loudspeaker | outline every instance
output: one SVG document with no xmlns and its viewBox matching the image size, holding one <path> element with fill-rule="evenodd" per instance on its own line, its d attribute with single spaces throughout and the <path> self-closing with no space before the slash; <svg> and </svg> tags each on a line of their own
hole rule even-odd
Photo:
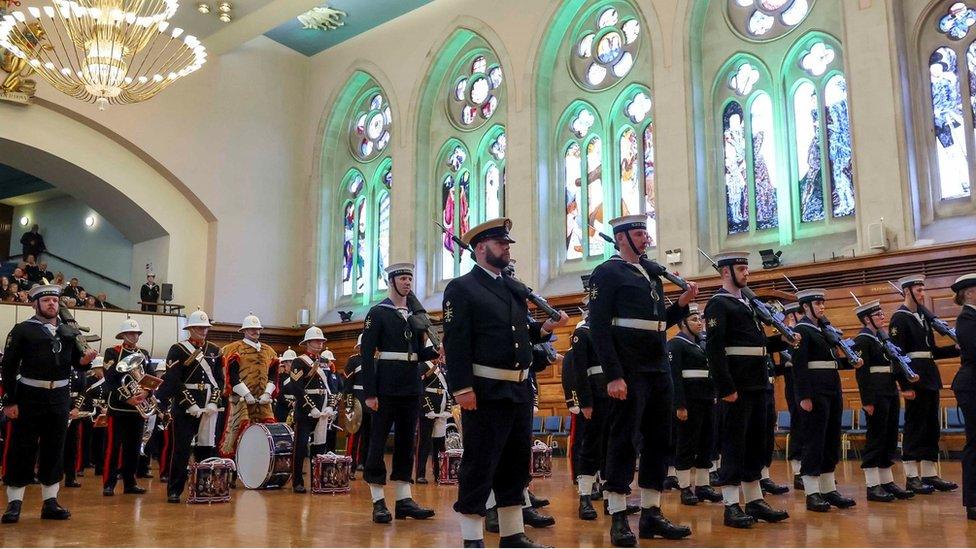
<svg viewBox="0 0 976 549">
<path fill-rule="evenodd" d="M 868 227 L 868 246 L 872 249 L 886 250 L 888 246 L 887 240 L 885 232 L 884 220 L 882 217 L 878 222 L 869 224 Z"/>
<path fill-rule="evenodd" d="M 173 300 L 173 285 L 169 283 L 163 283 L 161 286 L 161 294 L 160 299 L 164 302 L 168 302 Z"/>
</svg>

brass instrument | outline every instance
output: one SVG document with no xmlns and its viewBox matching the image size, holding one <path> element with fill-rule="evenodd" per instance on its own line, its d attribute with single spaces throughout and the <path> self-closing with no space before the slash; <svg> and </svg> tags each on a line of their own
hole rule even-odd
<svg viewBox="0 0 976 549">
<path fill-rule="evenodd" d="M 339 419 L 345 432 L 352 434 L 357 433 L 361 426 L 363 418 L 363 413 L 362 404 L 351 392 L 341 395 L 342 409 Z"/>
<path fill-rule="evenodd" d="M 142 417 L 146 418 L 159 412 L 158 400 L 150 393 L 162 384 L 162 379 L 146 373 L 143 367 L 145 356 L 141 353 L 137 353 L 124 358 L 114 365 L 115 370 L 125 374 L 124 382 L 120 388 L 120 392 L 124 399 L 128 400 L 136 396 L 143 390 L 150 392 L 148 396 L 140 402 L 133 404 Z"/>
</svg>

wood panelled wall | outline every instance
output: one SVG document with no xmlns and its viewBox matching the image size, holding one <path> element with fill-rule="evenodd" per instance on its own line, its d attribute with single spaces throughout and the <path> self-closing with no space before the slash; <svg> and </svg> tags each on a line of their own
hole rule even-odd
<svg viewBox="0 0 976 549">
<path fill-rule="evenodd" d="M 889 253 L 861 258 L 850 258 L 752 271 L 749 285 L 762 297 L 789 297 L 793 291 L 783 275 L 787 275 L 801 289 L 824 288 L 828 290 L 827 313 L 834 325 L 844 331 L 846 336 L 852 337 L 861 329 L 853 310 L 856 305 L 849 292 L 853 292 L 863 301 L 879 299 L 888 315 L 899 306 L 903 298 L 886 282 L 913 273 L 924 273 L 927 278 L 927 304 L 933 312 L 953 324 L 960 308 L 953 303 L 949 287 L 956 278 L 964 273 L 976 271 L 976 241 Z M 327 347 L 333 351 L 341 368 L 354 350 L 356 340 L 363 327 L 362 320 L 346 323 L 321 326 L 328 340 Z M 567 415 L 561 387 L 561 363 L 539 374 L 541 415 Z M 548 298 L 551 304 L 570 313 L 571 319 L 567 326 L 557 331 L 556 349 L 562 352 L 569 348 L 572 330 L 582 317 L 582 293 Z M 268 328 L 261 339 L 270 344 L 280 353 L 290 346 L 297 351 L 305 328 Z M 946 405 L 953 405 L 954 399 L 948 387 L 959 365 L 957 358 L 939 362 L 944 384 L 943 400 Z M 853 371 L 841 372 L 845 396 L 845 407 L 855 409 L 860 406 Z M 211 332 L 211 340 L 220 345 L 240 337 L 237 331 L 239 325 L 217 324 Z M 701 289 L 699 303 L 703 305 L 720 286 L 718 276 L 695 279 Z M 785 409 L 783 380 L 779 378 L 776 383 L 777 409 Z M 665 289 L 671 298 L 677 296 L 680 290 L 669 283 Z M 951 340 L 940 340 L 939 345 L 951 345 Z M 435 321 L 439 319 L 439 312 L 430 312 Z"/>
</svg>

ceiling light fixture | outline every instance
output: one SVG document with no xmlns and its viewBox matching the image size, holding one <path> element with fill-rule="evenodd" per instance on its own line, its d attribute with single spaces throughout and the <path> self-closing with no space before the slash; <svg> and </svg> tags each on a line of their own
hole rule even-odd
<svg viewBox="0 0 976 549">
<path fill-rule="evenodd" d="M 229 13 L 220 13 L 218 16 L 218 20 L 224 23 L 229 23 L 232 19 L 232 15 Z"/>
<path fill-rule="evenodd" d="M 232 5 L 228 2 L 224 1 L 225 2 L 221 2 L 216 6 L 218 6 L 218 10 L 222 13 L 230 13 L 232 9 Z"/>
<path fill-rule="evenodd" d="M 197 5 L 197 11 L 202 14 L 208 14 L 211 12 L 211 8 L 209 4 L 205 3 L 200 3 L 198 4 Z"/>
</svg>

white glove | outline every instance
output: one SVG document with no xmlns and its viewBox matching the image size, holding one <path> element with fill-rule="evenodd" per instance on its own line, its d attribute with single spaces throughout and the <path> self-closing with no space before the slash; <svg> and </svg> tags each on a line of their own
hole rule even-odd
<svg viewBox="0 0 976 549">
<path fill-rule="evenodd" d="M 331 419 L 335 417 L 337 413 L 333 407 L 330 406 L 325 409 L 323 413 L 327 418 L 327 419 Z"/>
<path fill-rule="evenodd" d="M 201 417 L 203 413 L 203 409 L 201 409 L 198 405 L 194 404 L 187 408 L 186 413 L 196 418 Z"/>
<path fill-rule="evenodd" d="M 205 406 L 205 407 L 203 411 L 205 414 L 215 414 L 218 412 L 218 408 L 216 404 L 211 402 Z"/>
<path fill-rule="evenodd" d="M 322 412 L 317 408 L 313 407 L 310 412 L 309 416 L 315 419 L 319 419 L 322 415 Z"/>
<path fill-rule="evenodd" d="M 433 412 L 429 412 L 425 414 L 425 417 L 428 419 L 435 419 L 437 416 L 438 415 Z"/>
<path fill-rule="evenodd" d="M 577 415 L 581 413 L 581 409 L 577 406 L 574 406 L 569 408 L 569 410 L 573 415 Z"/>
<path fill-rule="evenodd" d="M 257 403 L 257 399 L 249 392 L 243 396 L 244 399 L 248 405 L 253 405 Z"/>
<path fill-rule="evenodd" d="M 267 404 L 271 403 L 272 399 L 271 395 L 268 393 L 263 393 L 259 399 L 257 400 L 261 404 Z"/>
<path fill-rule="evenodd" d="M 539 409 L 537 406 L 533 406 L 533 413 L 534 415 L 538 415 L 539 411 Z"/>
</svg>

